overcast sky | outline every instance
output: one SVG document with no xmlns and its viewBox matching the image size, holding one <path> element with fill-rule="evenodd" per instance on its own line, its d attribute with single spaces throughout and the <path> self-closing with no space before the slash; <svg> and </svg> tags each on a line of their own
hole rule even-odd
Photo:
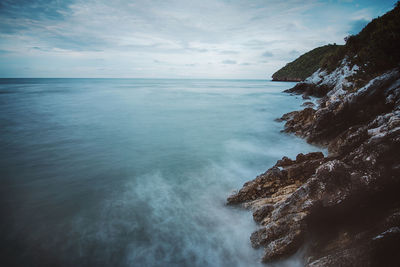
<svg viewBox="0 0 400 267">
<path fill-rule="evenodd" d="M 396 0 L 287 0 L 283 1 L 273 0 L 197 0 L 131 0 L 67 0 L 0 0 L 0 77 L 111 77 L 176 78 L 251 78 L 269 79 L 274 72 L 303 53 L 316 47 L 330 43 L 344 44 L 343 38 L 352 33 L 356 33 L 373 18 L 381 15 L 393 8 Z"/>
</svg>

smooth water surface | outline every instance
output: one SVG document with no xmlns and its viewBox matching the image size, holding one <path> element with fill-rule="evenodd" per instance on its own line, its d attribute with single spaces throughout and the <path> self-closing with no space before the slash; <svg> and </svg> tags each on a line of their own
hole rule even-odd
<svg viewBox="0 0 400 267">
<path fill-rule="evenodd" d="M 179 80 L 125 79 L 0 79 L 0 90 L 1 246 L 1 262 L 11 261 L 20 266 L 228 266 L 258 266 L 262 251 L 251 249 L 249 236 L 256 228 L 250 212 L 225 205 L 226 199 L 232 191 L 273 165 L 282 155 L 294 156 L 298 153 L 318 150 L 298 138 L 280 133 L 284 124 L 273 121 L 283 113 L 300 108 L 301 99 L 280 92 L 294 84 L 251 80 Z M 294 262 L 290 261 L 279 266 L 294 266 Z"/>
</svg>

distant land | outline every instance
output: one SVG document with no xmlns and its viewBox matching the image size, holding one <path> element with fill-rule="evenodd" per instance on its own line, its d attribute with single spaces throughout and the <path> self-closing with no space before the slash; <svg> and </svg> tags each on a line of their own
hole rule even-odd
<svg viewBox="0 0 400 267">
<path fill-rule="evenodd" d="M 298 82 L 304 80 L 312 74 L 319 68 L 320 68 L 325 60 L 325 58 L 336 52 L 340 46 L 335 44 L 331 44 L 316 48 L 302 55 L 294 61 L 289 63 L 285 66 L 276 72 L 272 75 L 273 81 L 291 81 Z"/>
</svg>

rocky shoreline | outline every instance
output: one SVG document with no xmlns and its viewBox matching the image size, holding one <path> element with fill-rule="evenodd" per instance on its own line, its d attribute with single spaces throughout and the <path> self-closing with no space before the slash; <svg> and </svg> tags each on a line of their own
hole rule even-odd
<svg viewBox="0 0 400 267">
<path fill-rule="evenodd" d="M 304 80 L 300 78 L 287 77 L 283 77 L 285 78 L 273 78 L 272 81 L 276 81 L 291 82 L 300 82 Z"/>
<path fill-rule="evenodd" d="M 320 69 L 310 77 L 286 92 L 320 97 L 318 107 L 314 108 L 309 105 L 305 109 L 284 114 L 280 120 L 286 122 L 283 131 L 305 138 L 307 142 L 328 148 L 329 155 L 325 157 L 321 152 L 297 155 L 296 159 L 282 158 L 271 168 L 251 181 L 244 184 L 242 189 L 228 198 L 228 205 L 240 205 L 253 211 L 253 218 L 261 226 L 250 238 L 253 247 L 265 249 L 262 261 L 269 262 L 287 258 L 303 247 L 305 266 L 398 266 L 400 262 L 396 255 L 400 242 L 400 70 L 393 69 L 371 80 L 363 87 L 354 91 L 348 89 L 349 83 L 347 79 L 357 71 L 357 67 L 350 68 L 345 59 L 336 71 L 342 75 L 322 73 Z"/>
</svg>

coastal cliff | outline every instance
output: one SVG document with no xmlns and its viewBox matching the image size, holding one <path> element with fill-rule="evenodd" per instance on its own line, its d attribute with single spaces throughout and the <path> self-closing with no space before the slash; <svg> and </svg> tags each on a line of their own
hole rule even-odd
<svg viewBox="0 0 400 267">
<path fill-rule="evenodd" d="M 358 35 L 346 38 L 347 43 L 319 65 L 312 75 L 286 92 L 319 97 L 316 109 L 310 107 L 285 114 L 278 120 L 285 121 L 284 132 L 305 138 L 309 143 L 327 147 L 329 152 L 328 157 L 319 152 L 297 155 L 296 160 L 284 157 L 264 173 L 244 184 L 240 190 L 228 198 L 228 204 L 233 205 L 239 204 L 253 211 L 253 218 L 261 227 L 249 237 L 254 248 L 265 248 L 262 262 L 270 262 L 289 257 L 301 248 L 305 266 L 400 266 L 397 251 L 400 244 L 400 59 L 400 6 L 399 1 L 393 10 L 368 24 Z M 378 55 L 367 54 L 372 51 Z"/>
<path fill-rule="evenodd" d="M 303 81 L 313 73 L 319 68 L 321 67 L 325 57 L 327 57 L 338 50 L 341 46 L 335 44 L 331 45 L 332 44 L 319 47 L 314 49 L 306 53 L 295 60 L 287 64 L 282 68 L 276 72 L 272 76 L 272 81 L 291 81 L 298 82 Z"/>
</svg>

